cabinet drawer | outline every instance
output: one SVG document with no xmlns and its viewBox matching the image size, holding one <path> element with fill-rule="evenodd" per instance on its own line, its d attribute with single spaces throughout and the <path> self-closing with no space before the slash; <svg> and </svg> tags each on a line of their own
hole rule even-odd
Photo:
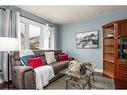
<svg viewBox="0 0 127 95">
<path fill-rule="evenodd" d="M 118 70 L 117 73 L 118 77 L 127 77 L 127 70 Z"/>
</svg>

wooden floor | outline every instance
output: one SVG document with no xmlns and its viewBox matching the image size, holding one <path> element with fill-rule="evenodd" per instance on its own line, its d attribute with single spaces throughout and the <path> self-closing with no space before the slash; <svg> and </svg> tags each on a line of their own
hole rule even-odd
<svg viewBox="0 0 127 95">
<path fill-rule="evenodd" d="M 4 82 L 6 83 L 0 83 L 0 89 L 6 90 L 7 88 L 8 90 L 8 83 Z M 9 88 L 10 90 L 15 89 L 17 88 L 11 83 L 13 82 L 9 82 Z"/>
<path fill-rule="evenodd" d="M 16 87 L 11 83 L 13 82 L 9 82 L 9 89 L 8 88 L 8 83 L 0 83 L 0 90 L 8 90 L 6 89 L 10 90 L 16 90 Z M 94 73 L 99 76 L 103 76 L 103 74 L 101 73 L 96 73 L 98 72 Z"/>
</svg>

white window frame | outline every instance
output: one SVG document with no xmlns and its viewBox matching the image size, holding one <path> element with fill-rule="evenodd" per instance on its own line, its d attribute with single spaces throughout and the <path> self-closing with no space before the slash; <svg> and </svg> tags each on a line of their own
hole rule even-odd
<svg viewBox="0 0 127 95">
<path fill-rule="evenodd" d="M 20 16 L 20 23 L 24 23 L 25 25 L 25 36 L 26 34 L 25 41 L 26 39 L 25 44 L 25 50 L 29 50 L 30 49 L 29 38 L 29 25 L 32 25 L 40 27 L 40 49 L 43 49 L 43 29 L 45 25 L 39 23 L 35 21 L 33 21 L 31 20 Z"/>
<path fill-rule="evenodd" d="M 46 24 L 42 24 L 38 22 L 28 19 L 24 17 L 20 16 L 20 23 L 24 23 L 25 25 L 25 36 L 26 34 L 25 41 L 25 50 L 29 50 L 30 49 L 29 38 L 29 25 L 33 25 L 39 27 L 40 27 L 40 50 L 43 49 L 44 49 L 44 37 L 43 33 L 44 29 L 46 26 Z M 51 30 L 50 33 L 51 34 L 50 37 L 50 43 L 49 41 L 50 45 L 49 49 L 54 49 L 55 47 L 54 48 L 55 44 L 55 37 L 54 39 L 55 35 L 55 31 L 51 33 Z M 51 27 L 53 29 L 55 28 L 50 26 L 49 25 L 49 29 Z M 20 39 L 21 41 L 21 37 L 20 35 Z M 21 33 L 20 34 L 21 36 Z"/>
</svg>

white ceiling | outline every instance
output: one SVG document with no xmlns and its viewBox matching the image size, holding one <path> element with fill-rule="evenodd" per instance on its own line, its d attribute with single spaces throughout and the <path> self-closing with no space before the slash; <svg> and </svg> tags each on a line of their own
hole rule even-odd
<svg viewBox="0 0 127 95">
<path fill-rule="evenodd" d="M 31 5 L 33 6 L 28 5 L 25 5 L 21 6 L 17 6 L 19 7 L 38 16 L 39 16 L 52 22 L 58 24 L 64 24 L 76 22 L 83 20 L 85 20 L 98 16 L 106 14 L 110 12 L 118 11 L 123 9 L 126 8 L 127 8 L 127 6 L 85 6 L 87 5 L 81 6 L 37 6 L 37 5 L 35 6 Z"/>
</svg>

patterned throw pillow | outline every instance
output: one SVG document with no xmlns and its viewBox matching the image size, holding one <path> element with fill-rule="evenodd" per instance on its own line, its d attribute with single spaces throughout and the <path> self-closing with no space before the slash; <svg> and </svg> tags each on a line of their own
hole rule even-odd
<svg viewBox="0 0 127 95">
<path fill-rule="evenodd" d="M 32 50 L 21 50 L 19 53 L 21 63 L 23 66 L 27 66 L 28 64 L 28 58 L 34 58 L 35 56 Z"/>
<path fill-rule="evenodd" d="M 28 59 L 30 58 L 34 58 L 36 56 L 34 55 L 24 55 L 26 56 L 21 56 L 20 59 L 23 66 L 28 66 Z"/>
<path fill-rule="evenodd" d="M 55 57 L 54 52 L 45 52 L 45 55 L 47 64 L 49 64 L 55 62 L 56 62 L 56 61 Z"/>
</svg>

